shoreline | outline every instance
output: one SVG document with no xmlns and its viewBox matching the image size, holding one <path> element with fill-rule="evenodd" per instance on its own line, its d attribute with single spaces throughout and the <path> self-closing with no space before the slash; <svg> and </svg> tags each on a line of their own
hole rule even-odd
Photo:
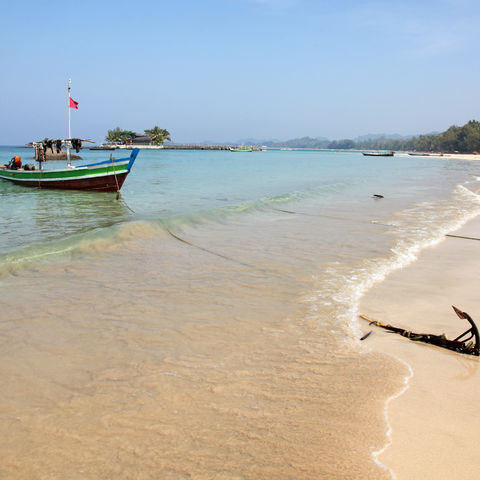
<svg viewBox="0 0 480 480">
<path fill-rule="evenodd" d="M 412 341 L 374 326 L 360 324 L 363 333 L 373 332 L 365 343 L 373 350 L 387 355 L 408 366 L 411 373 L 404 388 L 385 401 L 385 417 L 388 428 L 385 446 L 372 454 L 375 462 L 389 471 L 395 479 L 446 479 L 457 478 L 459 462 L 464 475 L 475 477 L 475 473 L 480 467 L 480 460 L 475 442 L 480 423 L 476 418 L 477 400 L 480 394 L 479 358 Z M 437 334 L 446 333 L 448 338 L 454 338 L 469 328 L 468 322 L 459 320 L 451 308 L 452 304 L 467 312 L 480 324 L 480 301 L 476 293 L 480 284 L 477 273 L 480 267 L 480 261 L 476 260 L 480 246 L 479 241 L 446 236 L 441 242 L 421 251 L 416 261 L 403 268 L 391 272 L 384 281 L 373 286 L 360 300 L 359 312 L 375 320 L 415 331 Z M 480 239 L 480 214 L 453 232 L 457 235 Z"/>
<path fill-rule="evenodd" d="M 424 154 L 416 154 L 415 157 L 426 158 L 430 157 L 433 158 L 442 158 L 462 160 L 480 160 L 480 154 L 467 153 L 463 154 L 459 153 L 445 153 L 441 154 L 437 153 L 426 153 Z M 407 152 L 395 152 L 394 157 L 407 157 L 412 156 Z"/>
<path fill-rule="evenodd" d="M 403 364 L 407 368 L 408 374 L 405 375 L 403 379 L 403 386 L 400 390 L 389 397 L 385 402 L 383 414 L 387 430 L 385 435 L 386 437 L 386 443 L 379 449 L 371 453 L 375 464 L 384 470 L 388 471 L 393 479 L 397 478 L 395 473 L 392 467 L 382 462 L 379 457 L 387 451 L 392 445 L 392 435 L 393 429 L 388 414 L 390 403 L 403 395 L 410 387 L 409 383 L 414 374 L 411 366 L 401 359 L 395 357 L 395 360 Z"/>
<path fill-rule="evenodd" d="M 115 148 L 100 148 L 100 146 L 92 147 L 82 147 L 82 150 L 108 151 L 137 148 L 147 150 L 228 150 L 239 146 L 236 144 L 193 144 L 171 144 L 149 145 L 116 145 Z M 420 152 L 415 154 L 415 157 L 424 158 L 444 158 L 462 160 L 480 160 L 480 154 L 468 153 L 444 153 Z M 369 149 L 359 150 L 344 149 L 346 150 L 299 147 L 295 148 L 285 147 L 267 147 L 267 151 L 280 151 L 284 150 L 293 151 L 307 151 L 330 152 L 361 153 Z M 393 158 L 398 157 L 410 157 L 413 152 L 405 151 L 395 151 Z M 27 145 L 0 145 L 0 147 L 7 147 L 29 149 L 34 148 Z M 260 146 L 248 145 L 259 149 L 257 151 L 262 151 Z"/>
</svg>

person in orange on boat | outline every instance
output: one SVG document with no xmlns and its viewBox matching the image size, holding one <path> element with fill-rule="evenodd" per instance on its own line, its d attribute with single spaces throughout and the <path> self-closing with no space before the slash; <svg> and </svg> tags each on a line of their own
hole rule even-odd
<svg viewBox="0 0 480 480">
<path fill-rule="evenodd" d="M 20 169 L 22 166 L 21 157 L 19 156 L 14 156 L 11 160 L 8 166 L 8 168 L 16 170 L 16 169 Z"/>
</svg>

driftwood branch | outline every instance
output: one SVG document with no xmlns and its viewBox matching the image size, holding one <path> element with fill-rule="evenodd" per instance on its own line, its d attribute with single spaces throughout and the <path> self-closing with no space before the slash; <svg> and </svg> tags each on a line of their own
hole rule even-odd
<svg viewBox="0 0 480 480">
<path fill-rule="evenodd" d="M 395 333 L 399 334 L 413 341 L 418 341 L 434 345 L 461 353 L 477 356 L 480 356 L 480 338 L 477 326 L 471 317 L 467 313 L 462 311 L 454 306 L 452 306 L 458 317 L 462 319 L 466 319 L 470 324 L 471 328 L 467 330 L 452 340 L 448 339 L 445 334 L 438 335 L 434 334 L 417 333 L 404 329 L 370 319 L 364 315 L 360 315 L 361 318 L 369 322 L 370 325 L 374 325 Z M 367 338 L 362 336 L 362 339 Z"/>
</svg>

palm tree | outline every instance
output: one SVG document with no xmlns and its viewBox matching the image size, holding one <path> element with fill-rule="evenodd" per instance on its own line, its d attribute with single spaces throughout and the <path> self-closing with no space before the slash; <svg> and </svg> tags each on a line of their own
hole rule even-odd
<svg viewBox="0 0 480 480">
<path fill-rule="evenodd" d="M 124 142 L 124 141 L 135 137 L 136 133 L 132 131 L 127 130 L 123 130 L 119 127 L 116 127 L 116 128 L 112 130 L 108 130 L 108 134 L 105 138 L 106 141 L 111 142 Z"/>
<path fill-rule="evenodd" d="M 153 143 L 158 145 L 163 143 L 166 141 L 171 141 L 171 137 L 169 132 L 167 131 L 169 130 L 159 128 L 158 126 L 155 126 L 151 129 L 149 129 L 144 131 L 146 135 L 147 135 L 151 138 Z"/>
<path fill-rule="evenodd" d="M 116 128 L 112 130 L 108 130 L 108 134 L 105 138 L 106 141 L 113 142 L 118 142 L 123 141 L 123 131 L 120 127 L 116 127 Z"/>
</svg>

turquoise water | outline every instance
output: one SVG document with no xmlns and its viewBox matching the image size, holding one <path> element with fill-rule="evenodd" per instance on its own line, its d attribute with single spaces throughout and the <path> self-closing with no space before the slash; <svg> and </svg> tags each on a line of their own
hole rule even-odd
<svg viewBox="0 0 480 480">
<path fill-rule="evenodd" d="M 113 195 L 28 189 L 4 181 L 0 182 L 0 194 L 3 212 L 0 221 L 0 252 L 7 252 L 29 246 L 82 234 L 136 220 L 155 221 L 183 217 L 192 221 L 210 215 L 227 215 L 253 208 L 263 208 L 308 198 L 315 198 L 324 205 L 363 201 L 376 192 L 395 199 L 395 204 L 377 210 L 395 209 L 399 210 L 415 202 L 432 200 L 449 194 L 455 185 L 472 179 L 478 170 L 473 162 L 414 157 L 390 158 L 363 157 L 359 152 L 336 153 L 308 151 L 274 151 L 245 153 L 218 151 L 153 151 L 143 150 L 140 154 L 122 190 L 123 201 L 114 201 Z M 14 154 L 21 154 L 23 162 L 30 162 L 31 150 L 14 147 L 0 147 L 0 162 L 7 162 Z M 111 153 L 83 150 L 83 160 L 74 162 L 78 164 L 107 159 Z M 64 165 L 60 160 L 46 163 L 46 168 L 58 168 Z M 128 156 L 128 151 L 117 151 L 114 158 Z"/>
<path fill-rule="evenodd" d="M 115 194 L 37 190 L 0 182 L 0 283 L 3 293 L 0 317 L 0 383 L 1 478 L 141 479 L 234 478 L 249 479 L 390 479 L 371 456 L 386 444 L 385 400 L 402 388 L 405 366 L 390 358 L 370 351 L 359 339 L 358 306 L 362 294 L 393 271 L 414 261 L 423 249 L 443 239 L 444 235 L 480 213 L 478 162 L 434 157 L 364 157 L 357 152 L 275 151 L 246 153 L 215 151 L 141 151 L 117 201 Z M 29 150 L 1 146 L 0 164 L 19 152 L 25 162 Z M 82 151 L 83 162 L 107 159 L 111 152 Z M 48 162 L 49 169 L 63 162 Z"/>
</svg>

